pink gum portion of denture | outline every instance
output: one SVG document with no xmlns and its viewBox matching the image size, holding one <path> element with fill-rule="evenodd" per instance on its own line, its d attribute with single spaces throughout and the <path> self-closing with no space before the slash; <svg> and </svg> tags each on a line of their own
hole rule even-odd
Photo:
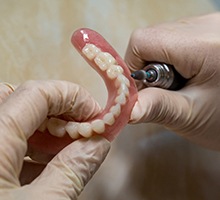
<svg viewBox="0 0 220 200">
<path fill-rule="evenodd" d="M 107 77 L 106 73 L 101 71 L 94 61 L 88 59 L 83 55 L 82 51 L 83 47 L 87 44 L 93 44 L 99 48 L 100 48 L 102 52 L 107 52 L 111 54 L 115 59 L 119 65 L 123 68 L 124 72 L 123 73 L 130 82 L 129 93 L 126 104 L 123 106 L 121 106 L 121 111 L 120 115 L 116 118 L 115 123 L 111 126 L 106 125 L 105 133 L 102 135 L 105 137 L 111 142 L 128 122 L 130 117 L 131 111 L 137 99 L 137 91 L 134 80 L 131 78 L 129 69 L 128 68 L 123 60 L 110 44 L 97 32 L 87 28 L 83 28 L 75 31 L 72 36 L 71 41 L 74 46 L 82 56 L 89 64 L 91 66 L 98 72 L 105 82 L 108 92 L 108 98 L 106 106 L 104 110 L 97 116 L 90 121 L 95 119 L 99 119 L 103 117 L 105 113 L 108 113 L 111 106 L 115 105 L 114 101 L 117 95 L 117 90 L 115 85 L 115 80 L 111 80 Z"/>
<path fill-rule="evenodd" d="M 130 95 L 127 102 L 125 106 L 122 106 L 122 110 L 120 116 L 116 118 L 115 124 L 111 126 L 106 126 L 106 131 L 104 135 L 108 140 L 112 141 L 117 135 L 124 126 L 128 123 L 131 111 L 135 102 L 137 98 L 137 92 L 134 81 L 130 77 L 130 72 L 126 65 L 117 53 L 108 43 L 103 37 L 94 31 L 87 29 L 80 29 L 74 33 L 72 38 L 72 42 L 78 51 L 82 54 L 82 49 L 86 43 L 90 43 L 94 44 L 98 47 L 104 52 L 109 52 L 115 58 L 119 65 L 123 67 L 124 71 L 124 75 L 129 79 L 130 83 L 130 87 L 129 89 Z M 42 161 L 46 157 L 52 157 L 56 154 L 62 149 L 74 140 L 67 134 L 61 138 L 56 137 L 47 132 L 43 133 L 36 132 L 28 139 L 29 155 L 33 160 Z M 87 61 L 103 78 L 106 84 L 108 90 L 109 96 L 108 101 L 106 107 L 102 113 L 95 118 L 101 118 L 107 112 L 114 102 L 115 97 L 117 92 L 116 88 L 114 86 L 114 81 L 107 79 L 104 73 L 99 70 L 95 63 L 90 61 L 84 57 Z"/>
</svg>

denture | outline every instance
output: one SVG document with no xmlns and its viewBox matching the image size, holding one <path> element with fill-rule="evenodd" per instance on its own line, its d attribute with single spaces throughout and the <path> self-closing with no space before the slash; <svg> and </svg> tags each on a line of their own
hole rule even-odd
<svg viewBox="0 0 220 200">
<path fill-rule="evenodd" d="M 32 136 L 29 141 L 29 145 L 33 148 L 40 148 L 41 152 L 45 152 L 55 154 L 72 141 L 82 137 L 90 137 L 96 134 L 102 135 L 110 141 L 113 141 L 114 139 L 126 124 L 128 123 L 131 111 L 137 98 L 137 91 L 134 80 L 130 76 L 130 72 L 123 60 L 110 44 L 98 33 L 90 29 L 84 28 L 85 29 L 80 29 L 74 32 L 72 36 L 71 41 L 74 46 L 82 56 L 89 64 L 89 65 L 95 69 L 104 80 L 108 93 L 108 98 L 107 103 L 103 111 L 92 119 L 85 122 L 65 121 L 54 117 L 47 119 L 39 129 L 42 133 L 38 133 L 41 138 L 41 142 L 39 139 L 39 135 L 37 138 L 37 133 Z M 48 140 L 52 143 L 48 144 L 45 140 Z M 45 141 L 46 146 L 43 145 Z"/>
</svg>

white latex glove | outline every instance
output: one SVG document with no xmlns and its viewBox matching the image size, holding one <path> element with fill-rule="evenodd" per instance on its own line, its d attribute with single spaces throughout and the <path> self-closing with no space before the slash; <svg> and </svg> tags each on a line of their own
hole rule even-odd
<svg viewBox="0 0 220 200">
<path fill-rule="evenodd" d="M 216 13 L 210 15 L 180 20 L 176 22 L 167 23 L 137 30 L 132 35 L 126 53 L 125 59 L 131 70 L 137 70 L 143 68 L 147 62 L 156 61 L 173 65 L 180 74 L 189 80 L 184 88 L 178 91 L 172 91 L 156 88 L 147 88 L 139 91 L 138 101 L 134 107 L 131 116 L 130 123 L 154 122 L 161 124 L 174 131 L 195 142 L 211 148 L 220 150 L 220 13 Z"/>
<path fill-rule="evenodd" d="M 87 92 L 78 86 L 72 83 L 57 81 L 30 81 L 20 85 L 12 94 L 12 89 L 4 84 L 0 84 L 0 97 L 1 101 L 0 110 L 0 138 L 1 142 L 0 151 L 0 199 L 5 200 L 20 200 L 30 199 L 34 200 L 67 199 L 76 199 L 86 184 L 99 167 L 109 151 L 110 143 L 104 138 L 100 136 L 95 136 L 89 139 L 81 139 L 74 142 L 69 145 L 56 155 L 47 165 L 43 172 L 31 183 L 21 187 L 19 180 L 19 175 L 21 171 L 25 154 L 27 150 L 27 140 L 41 124 L 48 114 L 53 115 L 58 115 L 68 113 L 72 118 L 78 114 L 81 118 L 91 116 L 97 114 L 100 110 L 95 101 L 89 96 Z M 31 166 L 32 173 L 35 173 L 34 162 Z M 25 176 L 25 171 L 24 169 L 21 176 Z"/>
</svg>

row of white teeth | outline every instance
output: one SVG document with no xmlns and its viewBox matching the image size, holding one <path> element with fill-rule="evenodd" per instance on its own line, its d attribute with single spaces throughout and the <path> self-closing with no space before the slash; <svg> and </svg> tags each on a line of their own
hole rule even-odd
<svg viewBox="0 0 220 200">
<path fill-rule="evenodd" d="M 125 105 L 127 98 L 129 94 L 129 90 L 130 82 L 123 74 L 124 71 L 122 67 L 118 65 L 114 57 L 110 54 L 106 52 L 101 52 L 101 50 L 93 44 L 86 44 L 82 50 L 83 54 L 90 60 L 95 62 L 98 67 L 105 73 L 109 79 L 114 80 L 114 83 L 117 90 L 117 95 L 115 99 L 115 103 L 103 117 L 102 119 L 97 119 L 91 122 L 83 122 L 81 123 L 72 121 L 68 122 L 60 119 L 54 118 L 47 119 L 40 127 L 38 130 L 43 132 L 47 129 L 51 135 L 58 137 L 63 137 L 67 132 L 71 138 L 76 139 L 82 136 L 85 137 L 91 137 L 94 133 L 101 134 L 105 132 L 106 125 L 111 126 L 115 123 L 116 118 L 120 115 L 121 111 L 121 106 Z"/>
</svg>

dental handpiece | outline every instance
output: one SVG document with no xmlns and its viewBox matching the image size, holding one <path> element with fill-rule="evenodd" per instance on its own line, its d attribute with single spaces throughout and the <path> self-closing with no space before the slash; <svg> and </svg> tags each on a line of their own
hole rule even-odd
<svg viewBox="0 0 220 200">
<path fill-rule="evenodd" d="M 141 70 L 136 71 L 131 74 L 131 77 L 137 80 L 143 81 L 144 84 L 148 87 L 159 87 L 164 89 L 173 90 L 178 90 L 182 88 L 186 82 L 186 79 L 181 76 L 175 69 L 173 66 L 162 63 L 153 63 L 148 65 Z"/>
</svg>

